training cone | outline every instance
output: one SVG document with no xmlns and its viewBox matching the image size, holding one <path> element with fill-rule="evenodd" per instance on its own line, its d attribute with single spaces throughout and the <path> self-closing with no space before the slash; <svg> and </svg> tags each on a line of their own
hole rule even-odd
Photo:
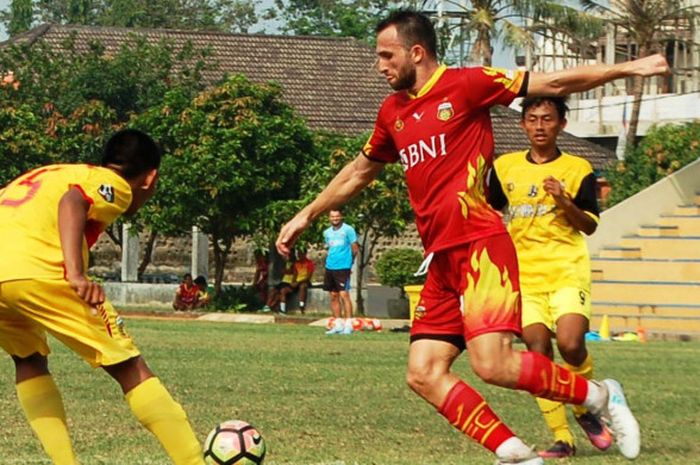
<svg viewBox="0 0 700 465">
<path fill-rule="evenodd" d="M 607 314 L 603 316 L 600 326 L 599 331 L 599 335 L 602 340 L 610 340 L 610 334 L 609 319 Z"/>
<path fill-rule="evenodd" d="M 646 343 L 647 341 L 647 336 L 645 328 L 641 326 L 637 328 L 637 332 L 638 340 L 641 343 Z"/>
</svg>

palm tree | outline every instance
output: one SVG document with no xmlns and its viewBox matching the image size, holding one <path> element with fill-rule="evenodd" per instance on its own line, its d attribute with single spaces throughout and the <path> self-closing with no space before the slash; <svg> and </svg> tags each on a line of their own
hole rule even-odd
<svg viewBox="0 0 700 465">
<path fill-rule="evenodd" d="M 609 0 L 605 4 L 592 0 L 580 0 L 581 4 L 586 11 L 594 11 L 602 14 L 603 18 L 625 32 L 632 45 L 636 46 L 636 57 L 640 58 L 659 52 L 663 52 L 667 43 L 674 41 L 679 41 L 678 28 L 679 23 L 684 22 L 691 28 L 698 17 L 698 7 L 686 4 L 684 0 Z M 626 139 L 627 147 L 635 147 L 644 85 L 644 78 L 636 76 L 633 80 L 632 92 L 633 102 Z"/>
</svg>

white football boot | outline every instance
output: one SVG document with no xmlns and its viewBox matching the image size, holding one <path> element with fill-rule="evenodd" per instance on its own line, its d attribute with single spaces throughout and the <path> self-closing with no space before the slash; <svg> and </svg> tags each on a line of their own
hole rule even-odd
<svg viewBox="0 0 700 465">
<path fill-rule="evenodd" d="M 618 381 L 611 379 L 605 379 L 599 384 L 607 390 L 607 404 L 601 411 L 593 412 L 612 432 L 616 445 L 623 456 L 629 459 L 634 459 L 640 454 L 641 438 L 640 427 L 629 407 L 626 400 L 622 387 Z"/>
</svg>

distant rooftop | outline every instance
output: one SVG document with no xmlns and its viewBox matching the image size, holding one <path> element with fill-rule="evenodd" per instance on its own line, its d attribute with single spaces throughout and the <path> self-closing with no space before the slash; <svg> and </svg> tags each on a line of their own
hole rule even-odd
<svg viewBox="0 0 700 465">
<path fill-rule="evenodd" d="M 375 55 L 370 48 L 353 38 L 335 38 L 312 36 L 253 35 L 191 30 L 139 29 L 44 24 L 14 37 L 0 46 L 12 42 L 32 43 L 41 40 L 58 49 L 68 39 L 72 38 L 78 51 L 87 50 L 90 42 L 99 41 L 104 45 L 107 53 L 116 53 L 121 45 L 134 34 L 144 36 L 149 42 L 156 43 L 165 39 L 178 49 L 191 42 L 196 49 L 211 49 L 212 60 L 218 65 L 204 72 L 205 81 L 212 84 L 218 81 L 227 73 L 242 73 L 255 82 L 275 81 L 281 84 L 285 100 L 296 109 L 312 128 L 336 131 L 343 134 L 353 135 L 372 130 L 380 103 L 392 91 L 374 67 Z M 520 116 L 516 111 L 503 107 L 495 107 L 492 112 L 497 154 L 524 149 L 529 143 L 519 125 Z M 616 157 L 613 152 L 564 132 L 560 137 L 560 145 L 563 150 L 586 157 L 597 170 Z"/>
</svg>

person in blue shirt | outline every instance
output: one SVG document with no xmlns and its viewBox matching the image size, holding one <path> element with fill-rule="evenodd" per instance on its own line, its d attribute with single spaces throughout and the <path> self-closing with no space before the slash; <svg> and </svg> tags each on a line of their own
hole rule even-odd
<svg viewBox="0 0 700 465">
<path fill-rule="evenodd" d="M 352 303 L 349 293 L 351 268 L 355 257 L 359 249 L 356 232 L 353 227 L 343 222 L 343 216 L 341 210 L 330 210 L 329 215 L 331 226 L 325 230 L 323 234 L 325 244 L 328 249 L 328 253 L 325 264 L 324 289 L 330 293 L 331 303 L 331 308 L 335 321 L 334 325 L 326 334 L 349 334 L 353 332 L 352 323 Z"/>
</svg>

